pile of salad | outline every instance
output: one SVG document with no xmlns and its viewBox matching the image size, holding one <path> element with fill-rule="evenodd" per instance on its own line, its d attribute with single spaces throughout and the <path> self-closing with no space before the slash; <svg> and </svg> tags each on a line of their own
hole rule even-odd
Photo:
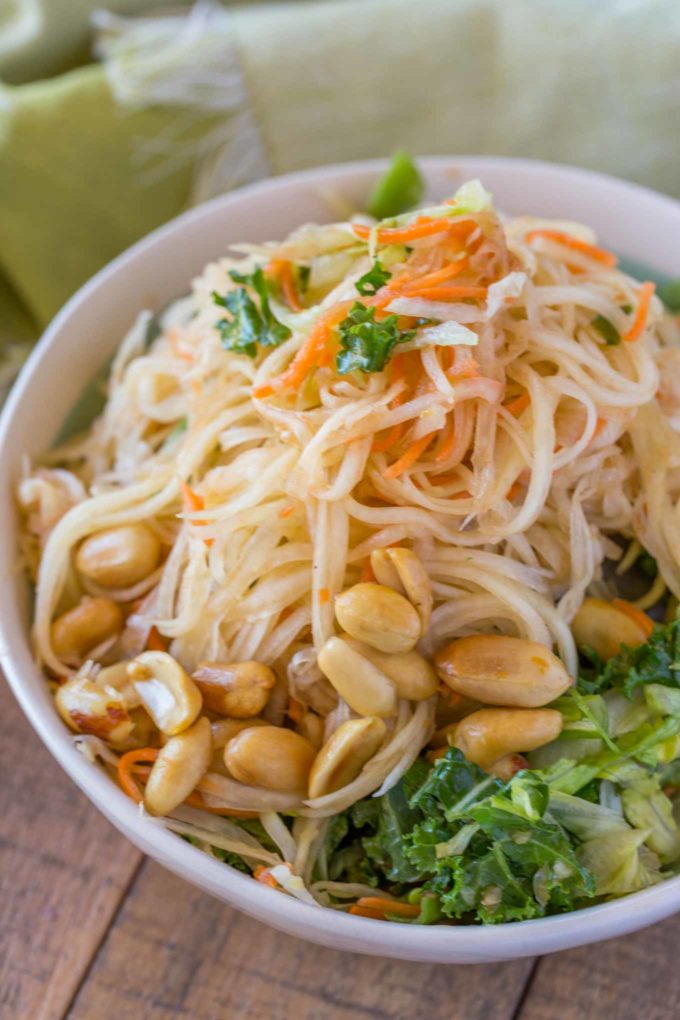
<svg viewBox="0 0 680 1020">
<path fill-rule="evenodd" d="M 680 861 L 680 619 L 657 626 L 646 643 L 603 662 L 591 651 L 594 662 L 583 670 L 576 686 L 551 706 L 563 714 L 564 726 L 558 739 L 528 755 L 529 766 L 504 783 L 467 761 L 458 749 L 450 748 L 432 764 L 420 757 L 398 784 L 382 798 L 366 798 L 331 822 L 320 863 L 320 878 L 380 887 L 420 909 L 409 918 L 397 913 L 391 919 L 426 924 L 448 919 L 488 923 L 523 920 L 571 910 L 640 890 L 677 873 Z"/>
</svg>

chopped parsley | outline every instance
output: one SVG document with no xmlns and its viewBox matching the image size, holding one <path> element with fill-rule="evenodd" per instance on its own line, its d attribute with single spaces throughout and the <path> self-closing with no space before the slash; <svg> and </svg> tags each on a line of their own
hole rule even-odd
<svg viewBox="0 0 680 1020">
<path fill-rule="evenodd" d="M 390 278 L 391 274 L 382 264 L 379 259 L 376 259 L 371 269 L 356 281 L 355 288 L 363 296 L 370 296 L 376 294 L 387 282 Z"/>
<path fill-rule="evenodd" d="M 235 283 L 245 284 L 222 296 L 214 292 L 212 296 L 215 303 L 228 311 L 231 315 L 218 321 L 217 326 L 220 332 L 222 345 L 225 349 L 254 358 L 257 354 L 259 345 L 263 347 L 276 347 L 290 337 L 291 332 L 289 328 L 277 320 L 271 310 L 269 302 L 269 286 L 261 267 L 257 267 L 252 274 L 243 274 L 232 270 L 229 275 Z M 248 293 L 247 287 L 251 288 L 259 298 L 259 306 Z"/>
<path fill-rule="evenodd" d="M 414 336 L 414 331 L 403 331 L 398 328 L 398 315 L 390 315 L 380 321 L 375 320 L 375 308 L 365 306 L 359 302 L 355 302 L 348 315 L 339 325 L 341 349 L 336 358 L 337 371 L 342 375 L 355 370 L 367 373 L 382 371 L 390 358 L 396 345 L 406 342 Z"/>
</svg>

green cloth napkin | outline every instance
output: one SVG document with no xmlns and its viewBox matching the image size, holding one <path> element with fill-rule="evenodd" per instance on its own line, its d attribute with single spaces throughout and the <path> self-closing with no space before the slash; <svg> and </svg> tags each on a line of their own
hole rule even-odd
<svg viewBox="0 0 680 1020">
<path fill-rule="evenodd" d="M 383 155 L 402 147 L 416 153 L 487 153 L 543 158 L 604 170 L 680 196 L 680 140 L 675 123 L 680 95 L 680 4 L 675 0 L 513 0 L 331 0 L 224 7 L 204 0 L 190 12 L 136 19 L 113 14 L 97 18 L 99 63 L 72 70 L 47 80 L 0 87 L 0 339 L 23 337 L 41 328 L 83 281 L 122 249 L 193 202 L 254 179 L 318 164 Z M 6 43 L 13 9 L 52 11 L 32 40 L 36 76 L 73 62 L 82 48 L 90 2 L 77 0 L 12 0 L 0 21 L 0 78 L 25 80 L 29 49 Z M 151 0 L 119 0 L 117 11 L 149 10 Z M 58 24 L 58 43 L 52 52 L 46 40 Z"/>
</svg>

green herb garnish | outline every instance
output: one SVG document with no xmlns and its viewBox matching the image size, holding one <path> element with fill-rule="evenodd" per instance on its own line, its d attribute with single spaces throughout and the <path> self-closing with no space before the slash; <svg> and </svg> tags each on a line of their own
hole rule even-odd
<svg viewBox="0 0 680 1020">
<path fill-rule="evenodd" d="M 252 274 L 243 274 L 232 270 L 229 275 L 236 283 L 245 284 L 222 296 L 213 291 L 213 300 L 218 305 L 225 308 L 232 315 L 218 321 L 217 326 L 220 332 L 222 345 L 225 349 L 254 358 L 257 354 L 259 345 L 266 347 L 276 347 L 290 337 L 291 332 L 289 328 L 277 320 L 271 310 L 269 302 L 269 286 L 261 267 L 257 267 Z M 248 293 L 247 286 L 254 290 L 259 299 L 259 306 Z"/>
<path fill-rule="evenodd" d="M 607 346 L 615 346 L 621 343 L 621 336 L 610 320 L 599 314 L 591 321 L 593 326 L 605 341 Z"/>
<path fill-rule="evenodd" d="M 309 287 L 309 283 L 311 272 L 311 266 L 307 265 L 299 265 L 297 268 L 298 282 L 301 293 L 306 293 Z"/>
<path fill-rule="evenodd" d="M 414 331 L 400 331 L 397 325 L 399 316 L 391 315 L 380 321 L 375 320 L 375 308 L 365 306 L 359 302 L 355 302 L 348 315 L 339 325 L 341 349 L 336 359 L 337 370 L 341 375 L 355 370 L 367 373 L 382 371 L 391 356 L 395 345 L 409 341 L 414 335 Z"/>
<path fill-rule="evenodd" d="M 680 311 L 680 279 L 669 281 L 660 285 L 657 291 L 658 295 L 667 308 L 675 312 Z"/>
<path fill-rule="evenodd" d="M 367 202 L 367 211 L 378 220 L 399 215 L 418 205 L 422 201 L 424 186 L 420 173 L 408 153 L 401 151 L 395 154 L 387 171 L 376 183 Z"/>
<path fill-rule="evenodd" d="M 373 295 L 385 285 L 392 275 L 382 264 L 379 259 L 376 259 L 371 269 L 356 281 L 355 288 L 363 296 L 369 296 Z"/>
</svg>

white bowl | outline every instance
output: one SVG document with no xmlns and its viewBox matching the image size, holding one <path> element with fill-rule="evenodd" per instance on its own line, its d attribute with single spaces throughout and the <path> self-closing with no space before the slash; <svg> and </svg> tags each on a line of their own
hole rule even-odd
<svg viewBox="0 0 680 1020">
<path fill-rule="evenodd" d="M 158 308 L 183 292 L 205 263 L 223 253 L 230 242 L 279 238 L 304 221 L 333 219 L 327 196 L 335 192 L 360 204 L 384 162 L 376 161 L 329 167 L 290 175 L 250 186 L 188 212 L 134 246 L 101 271 L 72 298 L 53 321 L 24 368 L 3 412 L 0 428 L 0 662 L 29 721 L 59 763 L 103 814 L 139 848 L 191 883 L 276 928 L 330 947 L 418 961 L 464 963 L 504 960 L 554 951 L 628 933 L 680 910 L 680 877 L 623 899 L 573 913 L 538 920 L 487 927 L 419 927 L 380 922 L 308 906 L 254 881 L 204 854 L 172 834 L 141 819 L 134 805 L 99 768 L 87 762 L 75 749 L 55 710 L 46 684 L 33 659 L 29 638 L 29 591 L 17 568 L 17 519 L 13 496 L 22 457 L 35 455 L 49 447 L 87 382 L 110 356 L 137 313 L 145 307 Z M 478 176 L 494 194 L 499 207 L 508 212 L 581 220 L 594 227 L 603 244 L 661 274 L 679 275 L 680 204 L 658 194 L 609 177 L 560 166 L 519 160 L 465 157 L 421 159 L 432 196 L 450 194 L 461 180 Z"/>
</svg>

